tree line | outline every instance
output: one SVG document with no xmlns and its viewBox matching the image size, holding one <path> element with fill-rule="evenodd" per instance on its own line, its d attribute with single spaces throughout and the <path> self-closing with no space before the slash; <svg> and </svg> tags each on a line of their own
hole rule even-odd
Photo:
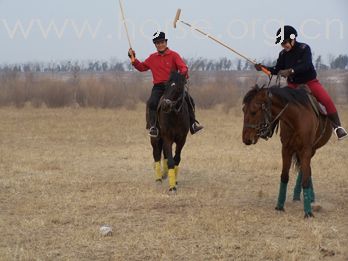
<svg viewBox="0 0 348 261">
<path fill-rule="evenodd" d="M 66 72 L 70 72 L 74 73 L 81 72 L 121 72 L 134 70 L 129 61 L 130 60 L 123 61 L 115 60 L 105 61 L 100 60 L 92 61 L 72 61 L 50 62 L 35 62 L 12 64 L 4 64 L 0 65 L 0 72 L 7 72 L 11 71 L 18 72 L 49 72 L 53 73 Z M 194 58 L 184 59 L 191 71 L 244 71 L 253 69 L 253 66 L 249 63 L 240 59 L 229 59 L 225 57 L 217 59 L 209 59 L 200 57 L 198 58 Z M 317 56 L 313 61 L 314 65 L 317 70 L 340 69 L 348 69 L 348 55 L 341 54 L 336 57 L 330 55 L 329 64 L 324 64 L 322 60 L 323 60 L 321 55 Z M 272 66 L 276 64 L 276 60 L 265 59 L 259 62 L 267 66 Z"/>
</svg>

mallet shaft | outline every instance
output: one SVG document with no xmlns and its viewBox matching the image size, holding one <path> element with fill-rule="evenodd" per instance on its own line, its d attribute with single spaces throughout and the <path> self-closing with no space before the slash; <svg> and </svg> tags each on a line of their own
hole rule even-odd
<svg viewBox="0 0 348 261">
<path fill-rule="evenodd" d="M 233 52 L 239 56 L 243 58 L 254 65 L 257 64 L 256 61 L 254 61 L 237 51 L 221 41 L 214 37 L 206 33 L 198 28 L 196 28 L 190 24 L 186 22 L 179 19 L 181 13 L 181 9 L 178 9 L 176 15 L 174 19 L 174 28 L 176 28 L 176 24 L 178 20 L 179 21 L 184 24 L 202 34 L 221 45 Z M 261 69 L 263 72 L 269 76 L 271 75 L 271 72 L 266 68 L 262 66 Z"/>
<path fill-rule="evenodd" d="M 123 7 L 121 0 L 119 0 L 119 2 L 122 18 L 126 33 L 129 45 L 129 48 L 132 49 L 132 47 L 130 39 L 128 30 L 125 18 Z M 135 60 L 135 58 L 133 54 L 131 52 L 131 62 L 134 62 Z"/>
</svg>

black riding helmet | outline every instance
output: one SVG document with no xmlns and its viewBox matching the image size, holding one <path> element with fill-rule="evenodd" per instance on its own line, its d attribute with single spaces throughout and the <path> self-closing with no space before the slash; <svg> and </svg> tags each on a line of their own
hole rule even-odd
<svg viewBox="0 0 348 261">
<path fill-rule="evenodd" d="M 279 28 L 276 34 L 276 40 L 275 44 L 278 44 L 282 39 L 282 35 L 281 33 L 283 28 L 284 28 L 284 32 L 283 30 L 284 36 L 283 41 L 284 41 L 296 38 L 298 36 L 297 32 L 295 28 L 289 25 L 285 25 L 284 27 Z"/>
<path fill-rule="evenodd" d="M 159 41 L 163 41 L 163 40 L 167 41 L 168 39 L 165 38 L 165 33 L 163 32 L 158 32 L 158 31 L 154 33 L 153 36 L 153 42 L 154 44 Z"/>
</svg>

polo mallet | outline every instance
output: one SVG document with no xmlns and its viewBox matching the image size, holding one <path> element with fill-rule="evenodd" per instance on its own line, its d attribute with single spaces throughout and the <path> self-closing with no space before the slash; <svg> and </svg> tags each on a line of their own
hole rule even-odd
<svg viewBox="0 0 348 261">
<path fill-rule="evenodd" d="M 204 32 L 198 28 L 196 28 L 190 24 L 182 20 L 180 20 L 181 9 L 178 9 L 175 16 L 173 24 L 174 28 L 176 28 L 176 25 L 178 21 L 184 24 L 198 32 L 202 34 L 221 45 L 233 52 L 239 56 L 243 58 L 249 62 L 255 65 L 257 64 L 256 61 L 254 61 L 244 55 L 227 45 L 216 38 Z M 270 76 L 271 74 L 271 72 L 266 68 L 262 66 L 261 65 L 261 69 L 266 75 Z"/>
<path fill-rule="evenodd" d="M 124 13 L 123 6 L 121 0 L 119 0 L 119 2 L 122 18 L 126 33 L 129 45 L 129 47 L 132 51 L 132 47 L 129 35 L 127 26 Z M 131 52 L 131 57 L 130 57 L 131 59 L 132 64 L 135 60 L 135 56 L 134 58 L 133 52 Z"/>
</svg>

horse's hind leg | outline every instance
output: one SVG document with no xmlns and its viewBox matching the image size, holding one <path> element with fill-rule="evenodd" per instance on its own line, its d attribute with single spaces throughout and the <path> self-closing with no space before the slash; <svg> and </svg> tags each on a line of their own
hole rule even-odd
<svg viewBox="0 0 348 261">
<path fill-rule="evenodd" d="M 310 182 L 311 176 L 311 169 L 310 165 L 311 157 L 311 153 L 304 151 L 301 156 L 301 170 L 303 174 L 302 180 L 302 184 L 304 199 L 304 206 L 305 218 L 309 217 L 313 217 L 312 209 L 311 205 L 313 194 L 313 190 L 311 186 L 311 180 Z"/>
<path fill-rule="evenodd" d="M 300 201 L 300 197 L 302 189 L 302 177 L 303 175 L 301 171 L 298 171 L 298 173 L 294 189 L 293 197 L 293 201 Z"/>
<path fill-rule="evenodd" d="M 311 175 L 310 180 L 310 185 L 311 199 L 311 203 L 314 203 L 315 201 L 315 196 L 313 184 L 312 177 Z"/>
<path fill-rule="evenodd" d="M 275 209 L 280 211 L 284 211 L 284 205 L 286 200 L 287 186 L 289 178 L 289 171 L 291 164 L 292 156 L 290 152 L 283 147 L 282 150 L 282 157 L 283 165 L 282 169 L 280 186 L 279 191 L 277 205 Z"/>
<path fill-rule="evenodd" d="M 313 184 L 312 177 L 311 175 L 309 178 L 309 192 L 310 202 L 313 203 L 315 202 L 315 196 Z M 302 182 L 302 173 L 300 170 L 299 175 L 301 175 L 301 180 L 299 182 L 300 186 L 299 184 L 299 190 L 301 194 Z M 298 195 L 298 200 L 300 200 L 300 195 Z M 298 179 L 296 182 L 296 186 L 297 188 Z M 294 193 L 294 197 L 295 199 L 295 195 Z"/>
<path fill-rule="evenodd" d="M 301 170 L 299 170 L 294 189 L 293 197 L 293 201 L 300 201 L 301 199 L 301 195 L 300 197 L 302 190 L 302 177 L 303 175 Z M 312 177 L 310 177 L 310 181 L 311 203 L 314 203 L 315 201 L 315 195 L 313 185 Z"/>
<path fill-rule="evenodd" d="M 163 143 L 162 139 L 152 138 L 151 139 L 151 143 L 153 150 L 154 166 L 155 176 L 156 182 L 161 182 L 162 180 L 163 175 L 161 169 L 160 161 L 161 159 L 161 155 Z"/>
<path fill-rule="evenodd" d="M 168 161 L 167 156 L 164 150 L 163 151 L 163 156 L 162 165 L 163 179 L 166 179 L 168 175 Z"/>
</svg>

